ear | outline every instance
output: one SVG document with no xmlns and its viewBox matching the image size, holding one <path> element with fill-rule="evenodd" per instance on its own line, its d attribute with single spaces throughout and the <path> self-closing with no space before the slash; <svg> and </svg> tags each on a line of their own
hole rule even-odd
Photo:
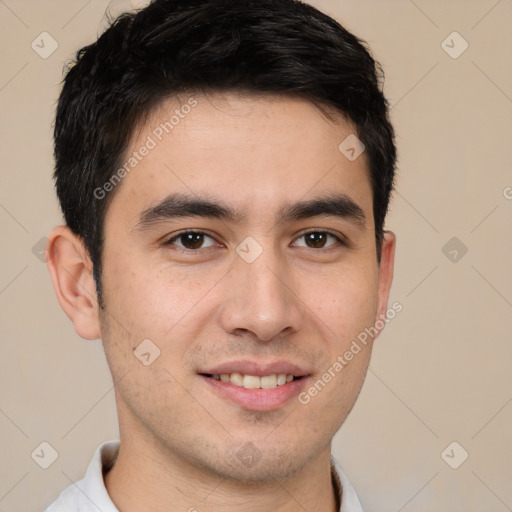
<svg viewBox="0 0 512 512">
<path fill-rule="evenodd" d="M 59 304 L 71 320 L 78 335 L 85 339 L 91 340 L 100 339 L 100 331 L 98 309 L 98 303 L 95 284 L 92 271 L 93 266 L 87 251 L 82 240 L 78 237 L 66 226 L 58 226 L 49 233 L 45 253 L 48 268 Z"/>
<path fill-rule="evenodd" d="M 396 235 L 391 231 L 384 231 L 384 236 L 379 267 L 378 280 L 378 302 L 377 315 L 375 319 L 375 324 L 380 325 L 383 321 L 385 325 L 386 314 L 388 306 L 388 300 L 393 278 L 394 261 L 396 242 Z"/>
</svg>

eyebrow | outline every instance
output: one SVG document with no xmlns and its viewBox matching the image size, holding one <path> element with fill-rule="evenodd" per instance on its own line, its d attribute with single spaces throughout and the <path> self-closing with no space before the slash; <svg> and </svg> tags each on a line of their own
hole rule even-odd
<svg viewBox="0 0 512 512">
<path fill-rule="evenodd" d="M 168 196 L 157 204 L 143 211 L 138 222 L 134 228 L 139 229 L 145 229 L 162 222 L 176 218 L 185 217 L 194 217 L 215 218 L 239 224 L 247 219 L 246 209 L 239 210 L 221 201 L 206 197 L 202 197 L 181 193 L 176 193 Z M 285 204 L 278 210 L 276 217 L 276 223 L 285 223 L 320 216 L 331 216 L 345 219 L 362 229 L 366 224 L 366 217 L 364 211 L 355 201 L 345 194 L 331 194 L 314 199 Z"/>
</svg>

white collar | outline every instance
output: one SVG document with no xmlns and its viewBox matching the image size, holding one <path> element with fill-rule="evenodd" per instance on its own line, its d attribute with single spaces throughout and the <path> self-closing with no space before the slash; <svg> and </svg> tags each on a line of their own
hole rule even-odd
<svg viewBox="0 0 512 512">
<path fill-rule="evenodd" d="M 105 487 L 103 476 L 112 466 L 116 460 L 120 444 L 120 440 L 111 440 L 101 444 L 96 450 L 83 479 L 71 485 L 62 492 L 57 500 L 44 511 L 47 512 L 69 512 L 76 510 L 83 512 L 96 512 L 100 510 L 104 512 L 120 512 L 113 503 Z M 360 502 L 352 485 L 338 462 L 331 455 L 331 466 L 338 490 L 342 487 L 342 501 L 340 512 L 363 512 Z"/>
</svg>

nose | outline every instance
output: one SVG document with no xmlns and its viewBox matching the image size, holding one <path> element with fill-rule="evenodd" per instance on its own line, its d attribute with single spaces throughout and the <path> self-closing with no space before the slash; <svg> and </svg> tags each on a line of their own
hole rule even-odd
<svg viewBox="0 0 512 512">
<path fill-rule="evenodd" d="M 220 316 L 220 321 L 226 333 L 238 335 L 250 331 L 261 342 L 269 342 L 287 332 L 288 334 L 300 330 L 304 317 L 304 309 L 294 282 L 292 273 L 285 263 L 270 248 L 266 248 L 255 261 L 249 263 L 241 257 L 236 256 L 231 270 L 226 277 L 224 299 L 221 305 Z"/>
</svg>

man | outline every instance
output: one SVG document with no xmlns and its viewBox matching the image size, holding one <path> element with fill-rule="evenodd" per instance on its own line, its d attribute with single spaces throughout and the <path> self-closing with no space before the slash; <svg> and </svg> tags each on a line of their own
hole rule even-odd
<svg viewBox="0 0 512 512">
<path fill-rule="evenodd" d="M 359 499 L 340 465 L 331 456 L 331 441 L 357 400 L 369 363 L 373 339 L 352 350 L 357 335 L 385 318 L 393 271 L 395 235 L 383 228 L 394 178 L 396 155 L 392 130 L 375 63 L 362 42 L 320 11 L 295 0 L 156 0 L 140 12 L 121 15 L 96 42 L 78 51 L 76 63 L 68 70 L 58 104 L 55 127 L 56 188 L 67 225 L 52 230 L 46 250 L 48 265 L 59 303 L 83 339 L 101 339 L 113 378 L 121 438 L 99 446 L 83 480 L 67 488 L 47 511 L 280 511 L 361 511 Z"/>
</svg>

